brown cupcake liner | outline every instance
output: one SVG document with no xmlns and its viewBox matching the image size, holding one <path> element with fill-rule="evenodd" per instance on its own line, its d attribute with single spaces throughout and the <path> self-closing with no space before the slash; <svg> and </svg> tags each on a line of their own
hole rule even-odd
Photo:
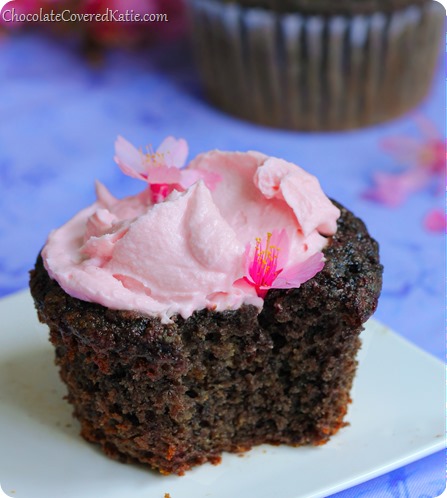
<svg viewBox="0 0 447 498">
<path fill-rule="evenodd" d="M 429 89 L 440 50 L 446 12 L 438 2 L 431 2 L 421 6 L 413 6 L 391 13 L 375 13 L 371 15 L 339 16 L 307 16 L 296 13 L 282 14 L 259 8 L 244 8 L 236 4 L 227 4 L 212 0 L 190 0 L 193 39 L 198 63 L 208 97 L 215 105 L 236 116 L 270 126 L 312 131 L 350 129 L 382 122 L 406 112 L 421 101 Z"/>
<path fill-rule="evenodd" d="M 418 6 L 433 0 L 215 0 L 221 3 L 237 3 L 242 7 L 252 7 L 262 8 L 277 12 L 297 12 L 308 15 L 342 15 L 371 14 L 377 12 L 390 12 L 412 6 Z"/>
</svg>

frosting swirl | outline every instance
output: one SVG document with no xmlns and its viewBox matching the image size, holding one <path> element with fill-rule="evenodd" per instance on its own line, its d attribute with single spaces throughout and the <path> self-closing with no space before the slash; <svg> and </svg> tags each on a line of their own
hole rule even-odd
<svg viewBox="0 0 447 498">
<path fill-rule="evenodd" d="M 195 310 L 207 308 L 219 311 L 239 308 L 244 302 L 262 308 L 264 294 L 272 287 L 286 288 L 297 287 L 320 271 L 324 263 L 321 251 L 327 243 L 327 237 L 335 233 L 339 211 L 323 193 L 317 179 L 297 166 L 282 160 L 254 152 L 245 153 L 212 151 L 198 156 L 181 173 L 197 179 L 192 185 L 182 187 L 177 178 L 175 187 L 162 188 L 164 184 L 156 184 L 157 199 L 154 199 L 154 185 L 149 183 L 142 193 L 118 200 L 101 184 L 97 184 L 97 202 L 80 212 L 62 227 L 52 232 L 42 252 L 45 266 L 49 274 L 71 296 L 115 309 L 132 310 L 159 318 L 166 324 L 176 313 L 187 319 Z M 168 196 L 160 198 L 160 192 L 166 192 Z"/>
</svg>

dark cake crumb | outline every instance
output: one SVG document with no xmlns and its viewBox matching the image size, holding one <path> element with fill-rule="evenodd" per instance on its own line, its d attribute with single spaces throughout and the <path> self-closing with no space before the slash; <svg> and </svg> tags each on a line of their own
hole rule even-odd
<svg viewBox="0 0 447 498">
<path fill-rule="evenodd" d="M 369 236 L 362 221 L 342 207 L 337 230 L 325 251 L 327 261 L 323 271 L 297 289 L 268 291 L 261 314 L 255 307 L 246 305 L 235 311 L 215 312 L 208 310 L 197 311 L 187 320 L 175 315 L 172 324 L 164 325 L 157 319 L 126 311 L 113 310 L 69 296 L 48 276 L 40 256 L 31 275 L 31 289 L 40 320 L 49 325 L 61 377 L 68 387 L 68 398 L 81 425 L 81 434 L 86 440 L 99 444 L 107 455 L 123 462 L 141 462 L 164 474 L 175 473 L 180 475 L 193 466 L 207 462 L 220 463 L 222 451 L 243 452 L 258 444 L 322 445 L 343 426 L 357 363 L 355 359 L 364 323 L 375 310 L 381 287 L 382 268 L 379 262 L 377 243 Z"/>
</svg>

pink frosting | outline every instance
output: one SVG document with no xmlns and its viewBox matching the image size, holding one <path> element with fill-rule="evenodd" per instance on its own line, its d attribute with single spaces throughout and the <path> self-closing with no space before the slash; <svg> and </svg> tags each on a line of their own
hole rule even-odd
<svg viewBox="0 0 447 498">
<path fill-rule="evenodd" d="M 188 170 L 209 171 L 222 179 L 211 192 L 201 179 L 181 193 L 175 190 L 162 202 L 153 205 L 150 189 L 146 188 L 141 194 L 118 200 L 101 184 L 97 184 L 97 202 L 83 210 L 62 227 L 51 233 L 42 253 L 46 269 L 68 294 L 80 299 L 97 303 L 113 309 L 131 310 L 158 317 L 166 324 L 175 313 L 187 318 L 196 310 L 207 308 L 217 310 L 236 309 L 244 303 L 262 307 L 263 300 L 254 287 L 244 283 L 248 246 L 268 233 L 280 230 L 287 232 L 289 266 L 302 264 L 324 248 L 330 235 L 335 233 L 339 211 L 323 193 L 316 178 L 293 164 L 255 152 L 231 153 L 214 151 L 197 156 L 188 166 Z"/>
</svg>

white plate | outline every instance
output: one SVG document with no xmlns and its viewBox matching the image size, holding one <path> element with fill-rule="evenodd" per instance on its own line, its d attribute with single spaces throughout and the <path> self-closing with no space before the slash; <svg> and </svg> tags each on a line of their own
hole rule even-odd
<svg viewBox="0 0 447 498">
<path fill-rule="evenodd" d="M 375 321 L 370 321 L 363 335 L 364 344 L 360 354 L 360 365 L 353 391 L 353 401 L 347 417 L 351 425 L 343 429 L 324 446 L 298 448 L 261 446 L 242 456 L 226 454 L 218 467 L 207 464 L 190 471 L 183 477 L 172 476 L 164 477 L 137 466 L 120 464 L 109 459 L 78 436 L 78 423 L 71 418 L 71 408 L 62 398 L 65 392 L 53 363 L 53 352 L 47 338 L 47 329 L 39 324 L 28 291 L 0 300 L 0 481 L 4 491 L 16 498 L 162 498 L 168 492 L 172 498 L 272 498 L 310 498 L 325 497 L 444 448 L 444 368 L 442 363 L 420 350 Z"/>
</svg>

